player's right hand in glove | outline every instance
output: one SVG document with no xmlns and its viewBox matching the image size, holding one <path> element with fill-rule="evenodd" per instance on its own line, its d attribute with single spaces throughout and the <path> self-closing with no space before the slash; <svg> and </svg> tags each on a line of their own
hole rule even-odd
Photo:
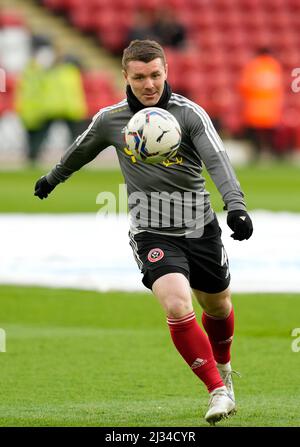
<svg viewBox="0 0 300 447">
<path fill-rule="evenodd" d="M 55 186 L 49 184 L 49 183 L 46 178 L 46 176 L 42 176 L 36 183 L 35 186 L 35 190 L 34 195 L 40 198 L 41 200 L 48 197 L 48 196 L 55 187 Z"/>
<path fill-rule="evenodd" d="M 234 233 L 230 235 L 233 239 L 241 241 L 246 239 L 246 240 L 250 238 L 253 232 L 253 226 L 252 221 L 250 217 L 246 211 L 242 210 L 234 210 L 228 212 L 227 219 L 227 224 Z"/>
</svg>

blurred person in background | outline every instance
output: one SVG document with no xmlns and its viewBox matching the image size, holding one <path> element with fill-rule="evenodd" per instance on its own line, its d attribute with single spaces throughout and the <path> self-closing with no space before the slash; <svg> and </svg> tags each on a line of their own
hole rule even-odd
<svg viewBox="0 0 300 447">
<path fill-rule="evenodd" d="M 155 40 L 165 47 L 170 47 L 180 49 L 184 47 L 186 42 L 186 32 L 185 28 L 178 20 L 173 10 L 167 7 L 163 7 L 154 11 L 148 8 L 142 8 L 137 11 L 133 25 L 130 29 L 127 38 L 127 42 L 137 39 L 153 39 Z"/>
<path fill-rule="evenodd" d="M 154 38 L 158 42 L 165 47 L 170 47 L 178 49 L 184 48 L 186 41 L 186 32 L 185 28 L 182 23 L 179 22 L 173 9 L 166 7 L 164 7 L 157 10 L 156 14 L 156 18 L 154 22 L 152 27 Z"/>
<path fill-rule="evenodd" d="M 74 55 L 62 55 L 57 58 L 56 62 L 47 73 L 45 85 L 45 105 L 48 122 L 48 128 L 54 121 L 63 121 L 69 129 L 71 142 L 84 130 L 86 123 L 87 108 L 81 73 L 82 67 L 79 60 Z"/>
<path fill-rule="evenodd" d="M 151 39 L 154 37 L 153 30 L 154 18 L 154 14 L 152 10 L 147 8 L 140 8 L 136 10 L 132 25 L 129 29 L 126 41 L 126 44 L 129 44 L 132 40 L 141 39 Z"/>
<path fill-rule="evenodd" d="M 68 126 L 72 140 L 82 132 L 82 123 L 86 117 L 87 110 L 80 70 L 77 61 L 70 57 L 58 57 L 57 53 L 50 40 L 43 36 L 33 36 L 33 56 L 21 77 L 16 89 L 16 109 L 27 133 L 28 139 L 28 161 L 33 164 L 38 160 L 41 150 L 48 135 L 49 129 L 53 122 L 62 121 Z"/>
<path fill-rule="evenodd" d="M 42 36 L 32 36 L 32 56 L 20 77 L 16 87 L 15 96 L 15 108 L 27 133 L 28 143 L 29 148 L 28 155 L 28 159 L 33 162 L 37 158 L 39 150 L 44 140 L 47 129 L 46 125 L 47 121 L 47 117 L 44 102 L 44 98 L 46 71 L 54 62 L 55 57 L 53 48 L 49 38 Z"/>
<path fill-rule="evenodd" d="M 281 122 L 282 116 L 283 94 L 283 82 L 282 69 L 280 64 L 271 53 L 270 48 L 259 48 L 255 57 L 247 63 L 242 72 L 239 87 L 240 92 L 243 104 L 243 117 L 249 138 L 253 144 L 255 152 L 255 160 L 268 155 L 279 156 L 280 152 L 277 149 L 275 142 L 276 132 Z"/>
<path fill-rule="evenodd" d="M 26 22 L 20 13 L 13 9 L 8 9 L 0 7 L 0 61 L 1 65 L 7 72 L 7 73 L 16 75 L 22 71 L 26 65 L 30 56 L 31 44 L 31 33 L 27 26 Z"/>
</svg>

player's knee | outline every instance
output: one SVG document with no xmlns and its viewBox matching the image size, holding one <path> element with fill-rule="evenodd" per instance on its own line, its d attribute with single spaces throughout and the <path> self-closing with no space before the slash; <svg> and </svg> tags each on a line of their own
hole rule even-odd
<svg viewBox="0 0 300 447">
<path fill-rule="evenodd" d="M 170 295 L 166 301 L 165 305 L 165 309 L 168 317 L 175 318 L 179 318 L 184 316 L 193 310 L 191 300 L 186 297 L 178 295 Z"/>
<path fill-rule="evenodd" d="M 231 301 L 230 299 L 223 299 L 221 300 L 217 300 L 213 303 L 205 303 L 207 304 L 205 309 L 204 310 L 209 314 L 216 317 L 221 318 L 225 318 L 230 314 L 232 306 Z"/>
<path fill-rule="evenodd" d="M 220 318 L 226 318 L 230 314 L 232 307 L 230 290 L 228 289 L 218 294 L 202 294 L 202 298 L 200 303 L 204 311 L 210 315 Z"/>
</svg>

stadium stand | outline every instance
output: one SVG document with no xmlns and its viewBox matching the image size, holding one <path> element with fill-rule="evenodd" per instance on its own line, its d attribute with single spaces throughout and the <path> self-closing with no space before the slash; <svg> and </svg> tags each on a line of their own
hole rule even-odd
<svg viewBox="0 0 300 447">
<path fill-rule="evenodd" d="M 43 0 L 38 2 L 55 14 L 62 15 L 75 27 L 86 34 L 95 36 L 99 43 L 114 55 L 119 55 L 124 46 L 129 29 L 132 24 L 137 7 L 143 7 L 153 12 L 161 6 L 168 6 L 175 10 L 178 18 L 188 30 L 188 43 L 184 51 L 167 48 L 167 53 L 170 70 L 170 83 L 175 90 L 198 102 L 214 117 L 219 120 L 223 129 L 230 135 L 239 135 L 243 126 L 241 119 L 241 107 L 237 84 L 242 68 L 259 46 L 267 46 L 272 48 L 276 56 L 283 66 L 285 83 L 284 118 L 282 126 L 287 126 L 298 142 L 300 133 L 298 121 L 291 117 L 300 115 L 300 95 L 295 95 L 291 88 L 292 79 L 291 70 L 299 65 L 300 55 L 299 37 L 300 15 L 300 0 L 129 0 Z M 114 86 L 101 72 L 91 75 L 87 73 L 84 82 L 90 115 L 101 106 L 114 101 L 119 95 Z"/>
<path fill-rule="evenodd" d="M 41 148 L 39 161 L 47 161 L 47 153 L 50 157 L 58 156 L 74 138 L 73 133 L 77 135 L 85 129 L 93 115 L 98 112 L 100 108 L 119 101 L 123 96 L 123 86 L 124 82 L 121 78 L 120 65 L 108 52 L 99 47 L 93 39 L 85 36 L 74 27 L 70 26 L 65 18 L 54 15 L 46 8 L 39 3 L 34 1 L 22 2 L 22 0 L 10 0 L 1 4 L 0 9 L 0 155 L 0 165 L 17 166 L 25 162 L 30 162 L 28 156 L 31 147 L 28 130 L 18 107 L 18 94 L 24 74 L 33 60 L 33 51 L 36 46 L 36 42 L 41 38 L 50 39 L 57 57 L 56 65 L 60 65 L 64 60 L 79 66 L 86 106 L 86 114 L 74 123 L 68 121 L 62 116 L 57 116 L 46 123 L 48 127 L 41 137 Z M 55 72 L 51 70 L 48 81 L 54 77 Z M 28 105 L 31 102 L 27 96 Z"/>
<path fill-rule="evenodd" d="M 212 115 L 220 118 L 223 126 L 230 133 L 237 134 L 242 127 L 237 82 L 241 69 L 257 47 L 268 46 L 272 48 L 283 66 L 286 86 L 284 110 L 289 116 L 300 111 L 300 97 L 295 98 L 291 89 L 291 69 L 299 64 L 300 56 L 299 37 L 300 13 L 300 0 L 294 0 L 164 0 L 114 0 L 85 0 L 42 0 L 45 6 L 68 17 L 72 24 L 85 32 L 93 32 L 101 44 L 114 54 L 118 54 L 123 48 L 128 30 L 131 26 L 136 8 L 142 7 L 152 11 L 160 7 L 168 5 L 176 11 L 178 19 L 188 28 L 189 47 L 183 52 L 167 49 L 170 71 L 170 81 L 174 89 L 201 103 Z M 299 133 L 295 120 L 288 120 L 290 125 L 295 126 L 295 132 Z"/>
<path fill-rule="evenodd" d="M 1 94 L 0 99 L 0 115 L 7 112 L 13 111 L 14 107 L 14 99 L 13 101 L 15 87 L 17 80 L 17 73 L 23 69 L 27 61 L 29 54 L 29 35 L 24 21 L 22 16 L 13 10 L 8 10 L 4 12 L 0 10 L 0 44 L 1 50 L 0 67 L 5 69 L 5 94 Z"/>
<path fill-rule="evenodd" d="M 0 41 L 1 45 L 0 58 L 0 65 L 5 71 L 5 94 L 1 94 L 0 101 L 0 116 L 7 112 L 12 112 L 15 106 L 14 101 L 16 85 L 21 74 L 30 58 L 32 34 L 24 18 L 18 11 L 6 9 L 0 12 Z M 90 69 L 86 69 L 82 71 L 82 78 L 86 99 L 88 113 L 86 119 L 91 118 L 100 108 L 120 100 L 120 93 L 114 82 L 108 74 L 104 70 Z M 53 1 L 50 6 L 57 6 L 59 2 Z M 72 6 L 70 1 L 67 6 Z"/>
</svg>

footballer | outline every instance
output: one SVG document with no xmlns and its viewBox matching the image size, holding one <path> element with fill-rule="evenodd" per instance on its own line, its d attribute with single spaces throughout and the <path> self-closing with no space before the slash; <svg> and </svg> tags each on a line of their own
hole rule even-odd
<svg viewBox="0 0 300 447">
<path fill-rule="evenodd" d="M 143 284 L 152 291 L 165 312 L 168 326 L 172 340 L 179 353 L 209 392 L 209 403 L 205 418 L 208 423 L 213 424 L 233 414 L 236 410 L 232 379 L 231 357 L 230 353 L 234 330 L 234 312 L 231 300 L 229 267 L 226 252 L 221 239 L 221 230 L 216 216 L 212 208 L 202 172 L 204 165 L 222 197 L 227 215 L 227 223 L 233 232 L 232 237 L 239 241 L 249 239 L 253 231 L 252 221 L 247 212 L 243 194 L 224 147 L 207 114 L 199 105 L 172 91 L 167 81 L 168 66 L 163 49 L 157 42 L 149 40 L 134 40 L 123 52 L 122 65 L 126 86 L 126 97 L 123 101 L 100 110 L 94 117 L 86 131 L 76 139 L 53 169 L 35 183 L 35 195 L 41 199 L 46 198 L 57 185 L 65 181 L 76 171 L 94 159 L 102 150 L 111 145 L 115 147 L 126 184 L 129 198 L 134 193 L 144 194 L 150 200 L 141 202 L 142 214 L 152 218 L 140 220 L 133 205 L 129 203 L 130 229 L 129 234 L 130 242 L 136 262 L 141 271 Z M 175 117 L 181 128 L 182 137 L 180 146 L 175 157 L 156 164 L 148 164 L 136 158 L 124 143 L 124 129 L 134 114 L 147 107 L 154 107 L 166 110 Z M 177 206 L 174 200 L 169 207 L 163 202 L 175 193 L 184 198 L 184 193 L 190 193 L 183 206 L 190 208 L 193 224 L 183 219 L 179 225 L 173 216 L 166 225 L 163 210 L 169 209 L 171 214 Z M 202 321 L 205 333 L 196 320 L 192 299 L 192 292 L 203 310 Z M 151 195 L 162 193 L 160 207 L 151 210 Z"/>
</svg>

